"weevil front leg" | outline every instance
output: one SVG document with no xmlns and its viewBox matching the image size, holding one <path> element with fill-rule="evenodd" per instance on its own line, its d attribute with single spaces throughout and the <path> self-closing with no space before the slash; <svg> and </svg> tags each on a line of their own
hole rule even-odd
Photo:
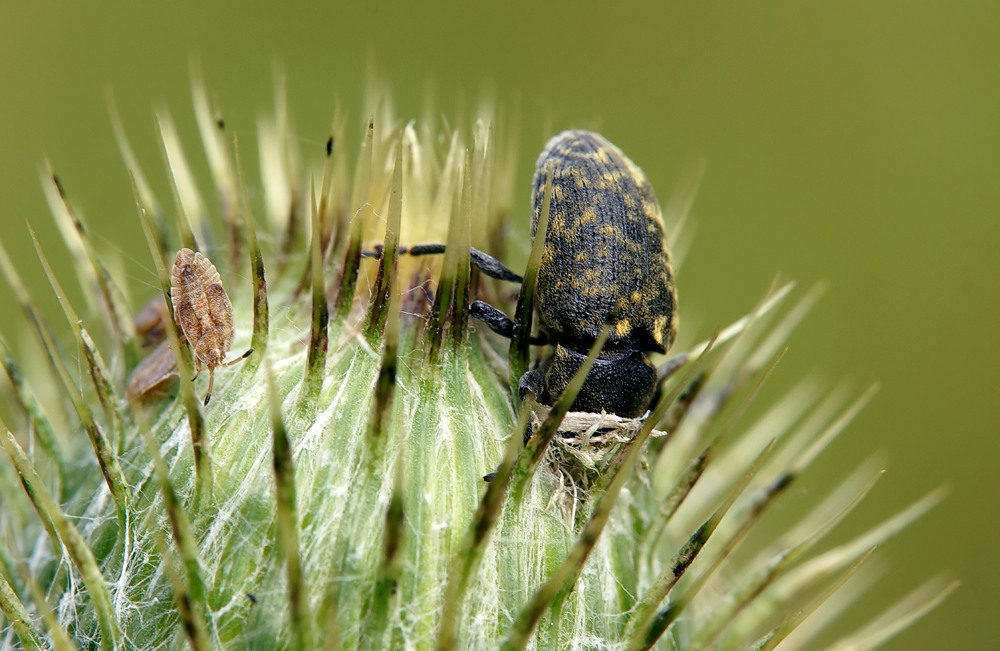
<svg viewBox="0 0 1000 651">
<path fill-rule="evenodd" d="M 494 332 L 506 338 L 512 338 L 514 334 L 515 322 L 502 311 L 485 302 L 477 300 L 470 305 L 469 315 L 483 322 Z M 529 337 L 529 343 L 533 345 L 546 345 L 549 341 L 544 332 Z"/>
<path fill-rule="evenodd" d="M 494 332 L 506 338 L 512 338 L 514 331 L 514 321 L 500 310 L 482 301 L 476 300 L 470 306 L 470 316 L 484 322 Z M 470 246 L 470 262 L 488 277 L 510 282 L 522 283 L 524 279 L 491 255 Z M 399 248 L 400 254 L 407 254 L 412 256 L 444 254 L 446 248 L 446 244 L 425 244 Z M 546 345 L 549 339 L 543 333 L 531 337 L 528 341 L 533 345 Z M 382 254 L 383 245 L 376 245 L 373 251 L 362 251 L 362 257 L 377 258 Z"/>
<path fill-rule="evenodd" d="M 481 272 L 490 277 L 509 282 L 521 283 L 523 278 L 508 268 L 492 256 L 474 247 L 470 247 L 470 260 Z M 414 256 L 443 254 L 446 248 L 446 244 L 425 244 L 399 248 L 400 255 L 409 255 Z M 364 257 L 375 258 L 381 257 L 382 245 L 376 245 L 373 251 L 364 251 L 360 254 Z"/>
</svg>

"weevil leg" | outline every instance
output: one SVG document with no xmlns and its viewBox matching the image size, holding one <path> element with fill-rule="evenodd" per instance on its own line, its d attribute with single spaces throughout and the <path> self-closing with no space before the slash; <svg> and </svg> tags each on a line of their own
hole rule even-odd
<svg viewBox="0 0 1000 651">
<path fill-rule="evenodd" d="M 515 324 L 513 320 L 500 310 L 487 303 L 477 300 L 470 305 L 469 312 L 470 316 L 484 322 L 492 331 L 506 338 L 513 338 Z M 548 340 L 544 333 L 530 337 L 528 342 L 534 345 L 547 345 Z"/>
<path fill-rule="evenodd" d="M 524 400 L 530 397 L 536 401 L 545 404 L 549 403 L 545 382 L 544 373 L 539 369 L 534 369 L 528 371 L 521 376 L 518 387 L 520 399 Z"/>
<path fill-rule="evenodd" d="M 194 355 L 195 365 L 195 374 L 191 377 L 193 382 L 199 376 L 203 369 L 201 361 L 196 355 Z"/>
<path fill-rule="evenodd" d="M 515 324 L 513 320 L 500 310 L 480 300 L 476 300 L 469 306 L 469 315 L 483 322 L 494 332 L 506 338 L 513 338 Z"/>
<path fill-rule="evenodd" d="M 474 301 L 470 306 L 470 315 L 484 322 L 491 330 L 507 338 L 512 338 L 514 330 L 514 322 L 503 312 L 482 301 Z M 500 280 L 519 283 L 523 282 L 523 278 L 509 269 L 498 260 L 488 254 L 470 246 L 470 260 L 483 274 Z M 400 254 L 408 254 L 414 256 L 443 254 L 446 249 L 446 244 L 424 244 L 408 247 L 400 246 Z M 382 254 L 383 245 L 374 245 L 374 251 L 362 251 L 362 257 L 377 258 Z M 548 343 L 547 337 L 543 333 L 531 337 L 528 341 L 533 345 L 544 345 Z"/>
<path fill-rule="evenodd" d="M 479 250 L 474 247 L 470 247 L 470 260 L 481 272 L 490 277 L 509 282 L 521 283 L 523 278 L 508 268 L 495 258 L 484 252 Z M 447 245 L 441 244 L 425 244 L 409 247 L 399 247 L 400 255 L 407 254 L 413 256 L 443 254 Z M 372 251 L 362 251 L 362 257 L 377 258 L 381 256 L 382 246 L 377 244 Z"/>
<path fill-rule="evenodd" d="M 472 263 L 478 267 L 480 271 L 488 276 L 501 280 L 520 284 L 523 282 L 523 278 L 508 268 L 495 258 L 486 253 L 479 250 L 474 247 L 470 247 L 470 256 Z"/>
<path fill-rule="evenodd" d="M 525 401 L 529 399 L 544 404 L 552 404 L 545 385 L 545 377 L 544 372 L 540 369 L 536 368 L 528 371 L 521 376 L 518 383 L 518 392 L 521 402 Z M 523 443 L 527 444 L 528 440 L 533 436 L 537 428 L 532 422 L 528 422 L 523 433 Z"/>
</svg>

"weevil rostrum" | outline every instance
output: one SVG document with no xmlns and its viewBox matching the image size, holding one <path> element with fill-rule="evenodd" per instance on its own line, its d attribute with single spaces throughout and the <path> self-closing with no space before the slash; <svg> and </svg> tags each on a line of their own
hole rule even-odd
<svg viewBox="0 0 1000 651">
<path fill-rule="evenodd" d="M 204 365 L 211 375 L 204 403 L 206 407 L 211 399 L 215 369 L 230 366 L 244 359 L 252 353 L 252 348 L 239 358 L 228 362 L 224 361 L 234 339 L 233 311 L 231 303 L 222 285 L 220 276 L 214 264 L 203 254 L 184 247 L 176 255 L 171 276 L 171 296 L 175 320 L 193 349 L 196 367 L 195 378 L 199 375 Z"/>
</svg>

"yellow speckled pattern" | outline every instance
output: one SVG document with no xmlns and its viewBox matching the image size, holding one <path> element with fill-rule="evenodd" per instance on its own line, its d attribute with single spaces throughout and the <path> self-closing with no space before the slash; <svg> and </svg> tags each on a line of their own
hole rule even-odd
<svg viewBox="0 0 1000 651">
<path fill-rule="evenodd" d="M 652 188 L 644 173 L 621 150 L 599 134 L 585 131 L 565 131 L 549 141 L 537 161 L 532 200 L 532 236 L 536 229 L 541 208 L 547 168 L 552 164 L 553 184 L 550 219 L 538 282 L 538 307 L 543 328 L 566 345 L 585 353 L 606 321 L 613 325 L 607 347 L 664 352 L 672 345 L 677 326 L 675 289 L 668 251 L 665 246 L 661 212 Z"/>
</svg>

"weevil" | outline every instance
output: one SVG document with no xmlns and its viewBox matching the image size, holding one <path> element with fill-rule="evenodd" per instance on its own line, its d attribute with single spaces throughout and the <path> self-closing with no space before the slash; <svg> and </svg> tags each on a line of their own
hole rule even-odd
<svg viewBox="0 0 1000 651">
<path fill-rule="evenodd" d="M 224 368 L 243 360 L 252 353 L 252 348 L 235 360 L 223 362 L 233 342 L 234 334 L 232 305 L 221 283 L 221 278 L 214 264 L 205 255 L 183 247 L 176 255 L 171 276 L 171 296 L 175 319 L 193 350 L 196 365 L 195 378 L 200 374 L 203 364 L 211 374 L 204 403 L 206 407 L 211 398 L 214 381 L 214 371 L 217 367 Z"/>
<path fill-rule="evenodd" d="M 647 354 L 666 352 L 674 341 L 677 325 L 677 298 L 659 205 L 646 175 L 617 147 L 597 133 L 567 130 L 551 139 L 537 160 L 533 184 L 531 234 L 535 235 L 542 206 L 547 170 L 552 169 L 552 192 L 549 223 L 539 271 L 536 300 L 540 326 L 553 345 L 548 359 L 520 379 L 521 391 L 529 390 L 549 405 L 560 396 L 605 324 L 611 325 L 609 337 L 571 409 L 582 411 L 604 411 L 631 418 L 645 413 L 656 387 L 658 374 Z"/>
<path fill-rule="evenodd" d="M 647 409 L 657 387 L 657 371 L 647 355 L 667 352 L 675 338 L 677 327 L 677 299 L 659 204 L 646 175 L 618 148 L 598 133 L 571 129 L 551 138 L 538 158 L 533 181 L 531 235 L 536 236 L 548 170 L 552 173 L 550 216 L 538 275 L 536 307 L 541 333 L 532 343 L 548 343 L 551 348 L 543 362 L 520 377 L 519 390 L 522 396 L 530 392 L 543 404 L 553 404 L 561 395 L 605 324 L 610 325 L 609 337 L 571 408 L 575 411 L 606 412 L 625 417 L 641 416 Z M 506 314 L 484 302 L 474 301 L 469 312 L 499 334 L 511 337 L 515 324 Z M 488 276 L 520 283 L 521 277 L 487 254 L 472 247 L 470 261 Z M 413 255 L 443 253 L 444 245 L 430 244 L 400 250 Z"/>
</svg>

